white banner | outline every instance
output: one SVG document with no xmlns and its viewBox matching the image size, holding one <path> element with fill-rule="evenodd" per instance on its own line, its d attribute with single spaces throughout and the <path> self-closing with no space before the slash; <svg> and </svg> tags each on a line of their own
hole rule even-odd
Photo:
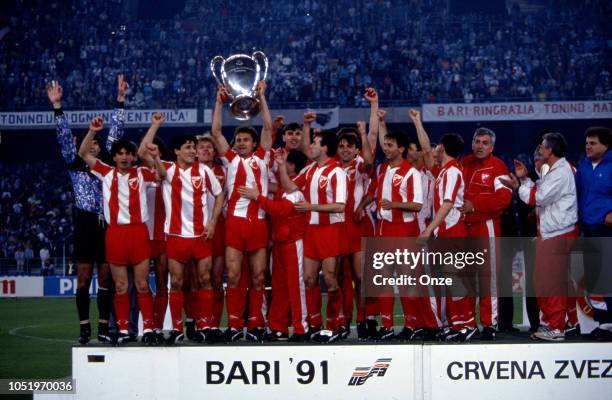
<svg viewBox="0 0 612 400">
<path fill-rule="evenodd" d="M 7 297 L 42 297 L 44 293 L 43 286 L 44 282 L 43 277 L 24 277 L 18 276 L 14 277 L 8 276 L 0 277 L 0 298 Z"/>
<path fill-rule="evenodd" d="M 166 109 L 162 110 L 125 110 L 125 127 L 138 127 L 149 126 L 152 114 L 156 112 L 163 112 L 167 115 L 165 125 L 176 126 L 195 124 L 198 122 L 197 113 L 197 109 L 177 109 L 173 110 Z M 38 111 L 40 112 L 4 112 L 0 113 L 0 128 L 9 129 L 38 128 L 55 127 L 55 120 L 53 112 Z M 88 110 L 86 111 L 65 111 L 70 123 L 71 127 L 76 128 L 87 127 L 91 119 L 96 116 L 103 116 L 106 126 L 110 126 L 111 116 L 112 110 Z"/>
<path fill-rule="evenodd" d="M 549 344 L 543 343 L 484 345 L 479 343 L 466 345 L 437 345 L 423 347 L 423 383 L 425 390 L 424 400 L 448 400 L 450 392 L 453 399 L 552 399 L 599 398 L 606 393 L 612 393 L 612 346 L 594 343 L 569 343 Z"/>
<path fill-rule="evenodd" d="M 432 122 L 483 121 L 543 120 L 584 119 L 599 119 L 612 118 L 612 101 L 577 101 L 575 102 L 533 102 L 499 103 L 459 104 L 426 104 L 422 105 L 423 121 Z"/>
<path fill-rule="evenodd" d="M 400 345 L 336 346 L 275 346 L 255 345 L 251 346 L 194 346 L 142 348 L 129 347 L 119 348 L 73 348 L 73 378 L 77 381 L 76 399 L 91 399 L 143 398 L 150 399 L 200 399 L 207 398 L 234 399 L 341 399 L 415 398 L 420 388 L 416 387 L 414 377 L 421 361 L 415 358 L 415 350 L 421 347 Z"/>
<path fill-rule="evenodd" d="M 331 129 L 335 128 L 339 126 L 339 107 L 328 109 L 309 109 L 306 111 L 316 113 L 316 119 L 311 125 L 312 128 L 317 129 L 323 129 L 321 130 Z"/>
</svg>

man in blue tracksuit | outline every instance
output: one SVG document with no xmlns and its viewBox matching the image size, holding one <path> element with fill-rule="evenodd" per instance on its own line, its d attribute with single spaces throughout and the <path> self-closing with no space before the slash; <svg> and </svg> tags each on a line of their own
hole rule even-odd
<svg viewBox="0 0 612 400">
<path fill-rule="evenodd" d="M 576 185 L 578 193 L 579 220 L 585 237 L 591 237 L 600 239 L 587 239 L 599 250 L 598 254 L 585 252 L 585 273 L 587 277 L 587 286 L 600 288 L 593 293 L 602 294 L 603 298 L 593 298 L 591 303 L 593 307 L 595 320 L 599 322 L 599 327 L 591 334 L 595 339 L 604 340 L 612 340 L 612 291 L 610 287 L 612 280 L 612 151 L 610 147 L 612 143 L 612 133 L 609 128 L 601 127 L 590 127 L 585 133 L 585 143 L 586 157 L 579 165 L 576 175 Z"/>
</svg>

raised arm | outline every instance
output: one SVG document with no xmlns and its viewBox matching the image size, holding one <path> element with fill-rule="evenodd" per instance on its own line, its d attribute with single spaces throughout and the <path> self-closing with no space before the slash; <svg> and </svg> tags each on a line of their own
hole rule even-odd
<svg viewBox="0 0 612 400">
<path fill-rule="evenodd" d="M 159 128 L 165 121 L 165 113 L 158 112 L 153 114 L 150 127 L 145 135 L 141 141 L 138 151 L 138 157 L 149 167 L 154 167 L 154 160 L 151 154 L 150 149 L 153 144 L 153 140 Z"/>
<path fill-rule="evenodd" d="M 381 146 L 383 145 L 385 136 L 387 135 L 387 129 L 385 121 L 386 111 L 381 109 L 379 109 L 377 113 L 379 128 L 378 141 Z"/>
<path fill-rule="evenodd" d="M 230 148 L 229 144 L 222 133 L 222 120 L 223 104 L 229 100 L 230 96 L 225 87 L 220 85 L 217 92 L 215 107 L 214 107 L 211 131 L 216 149 L 219 156 L 224 156 Z"/>
<path fill-rule="evenodd" d="M 268 150 L 272 147 L 273 125 L 272 119 L 265 95 L 265 93 L 267 86 L 266 82 L 262 80 L 258 82 L 257 88 L 257 92 L 261 106 L 261 113 L 263 125 L 262 131 L 260 139 L 260 145 L 264 150 Z"/>
<path fill-rule="evenodd" d="M 121 74 L 117 76 L 117 95 L 115 107 L 113 109 L 111 117 L 111 126 L 106 143 L 106 148 L 109 153 L 114 142 L 122 138 L 124 134 L 125 109 L 125 97 L 129 87 L 128 83 L 124 80 L 124 76 Z"/>
<path fill-rule="evenodd" d="M 434 159 L 431 144 L 428 135 L 423 126 L 420 112 L 415 109 L 410 109 L 408 112 L 410 118 L 415 126 L 419 143 L 423 152 L 424 162 L 425 166 L 427 170 L 431 170 L 434 164 Z"/>
<path fill-rule="evenodd" d="M 279 132 L 281 131 L 285 124 L 285 117 L 282 115 L 277 115 L 276 117 L 275 115 L 272 125 L 272 140 L 273 146 L 275 142 Z"/>
<path fill-rule="evenodd" d="M 378 113 L 379 107 L 377 91 L 373 88 L 367 88 L 364 96 L 370 104 L 370 114 L 369 125 L 368 140 L 371 151 L 375 151 L 376 147 L 376 142 L 378 137 L 379 127 Z"/>
<path fill-rule="evenodd" d="M 283 149 L 279 149 L 274 152 L 275 160 L 278 166 L 279 170 L 280 182 L 284 189 L 286 193 L 291 193 L 299 189 L 295 182 L 290 178 L 286 168 L 286 164 L 287 154 Z"/>
<path fill-rule="evenodd" d="M 303 118 L 303 126 L 301 140 L 300 150 L 308 157 L 310 156 L 311 132 L 311 125 L 316 119 L 316 113 L 312 112 L 305 112 Z"/>
<path fill-rule="evenodd" d="M 357 121 L 357 127 L 360 137 L 362 145 L 362 158 L 363 156 L 365 166 L 372 166 L 374 157 L 373 158 L 373 153 L 371 149 L 368 136 L 366 134 L 365 121 Z"/>
<path fill-rule="evenodd" d="M 151 143 L 147 145 L 147 149 L 150 155 L 156 174 L 156 181 L 162 181 L 165 179 L 167 172 L 161 160 L 158 145 Z"/>
<path fill-rule="evenodd" d="M 91 145 L 95 136 L 98 132 L 102 130 L 104 122 L 103 118 L 98 116 L 92 119 L 89 126 L 89 129 L 83 140 L 79 149 L 78 155 L 83 159 L 90 169 L 93 169 L 98 159 L 90 153 Z"/>
<path fill-rule="evenodd" d="M 75 160 L 77 153 L 74 137 L 72 134 L 68 120 L 63 112 L 61 100 L 64 91 L 57 81 L 52 81 L 47 86 L 47 93 L 49 100 L 52 104 L 56 122 L 56 132 L 61 151 L 62 157 L 66 163 L 71 163 Z"/>
</svg>

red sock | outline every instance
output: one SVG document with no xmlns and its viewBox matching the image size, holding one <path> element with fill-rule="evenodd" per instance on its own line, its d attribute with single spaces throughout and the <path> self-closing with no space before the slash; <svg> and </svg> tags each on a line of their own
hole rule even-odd
<svg viewBox="0 0 612 400">
<path fill-rule="evenodd" d="M 187 319 L 193 320 L 197 319 L 198 299 L 198 292 L 194 291 L 189 291 L 184 294 L 184 304 L 183 306 L 185 310 L 185 314 Z"/>
<path fill-rule="evenodd" d="M 377 315 L 380 313 L 379 309 L 379 305 L 378 298 L 370 297 L 366 297 L 365 300 L 364 312 L 366 317 L 372 317 Z"/>
<path fill-rule="evenodd" d="M 393 320 L 394 302 L 395 298 L 392 296 L 385 296 L 378 299 L 380 309 L 382 326 L 388 329 L 393 328 Z"/>
<path fill-rule="evenodd" d="M 219 327 L 223 311 L 224 303 L 224 292 L 221 288 L 221 290 L 214 290 L 213 311 L 213 322 L 211 323 L 212 327 Z"/>
<path fill-rule="evenodd" d="M 245 305 L 245 292 L 241 287 L 233 288 L 228 287 L 226 291 L 226 305 L 228 317 L 228 325 L 230 328 L 239 329 L 239 330 L 243 328 L 243 317 Z"/>
<path fill-rule="evenodd" d="M 414 297 L 400 297 L 400 301 L 401 301 L 404 319 L 404 326 L 414 330 L 418 327 L 422 327 L 422 321 L 420 321 L 419 309 L 419 305 L 418 298 Z"/>
<path fill-rule="evenodd" d="M 129 298 L 127 292 L 122 294 L 115 294 L 114 299 L 114 304 L 117 322 L 117 325 L 120 331 L 128 331 L 128 321 L 129 309 L 130 305 Z"/>
<path fill-rule="evenodd" d="M 308 322 L 310 326 L 315 327 L 322 327 L 321 304 L 321 294 L 320 287 L 317 285 L 311 288 L 306 288 L 306 298 L 308 317 Z"/>
<path fill-rule="evenodd" d="M 360 297 L 356 295 L 357 301 L 357 303 L 356 322 L 360 322 L 365 321 L 366 317 L 366 306 L 365 304 Z"/>
<path fill-rule="evenodd" d="M 568 323 L 572 326 L 576 326 L 578 323 L 577 309 L 576 306 L 577 302 L 577 298 L 575 297 L 567 297 L 567 315 Z"/>
<path fill-rule="evenodd" d="M 173 329 L 183 332 L 183 319 L 182 312 L 184 300 L 184 295 L 182 291 L 175 292 L 171 290 L 169 298 L 170 309 L 172 321 Z"/>
<path fill-rule="evenodd" d="M 156 294 L 154 301 L 154 324 L 156 329 L 163 329 L 163 324 L 168 303 L 168 294 L 167 290 L 159 290 Z"/>
<path fill-rule="evenodd" d="M 343 262 L 342 281 L 342 285 L 341 287 L 343 296 L 342 307 L 343 315 L 348 319 L 352 319 L 353 312 L 354 308 L 354 295 L 355 293 L 353 283 L 353 278 L 352 273 L 351 266 L 347 259 Z M 342 320 L 343 326 L 346 322 Z"/>
<path fill-rule="evenodd" d="M 143 329 L 147 330 L 151 330 L 154 328 L 153 309 L 154 308 L 153 303 L 153 298 L 150 292 L 144 293 L 138 293 L 138 302 L 140 310 L 142 315 L 143 321 Z"/>
<path fill-rule="evenodd" d="M 199 330 L 211 327 L 212 319 L 212 314 L 213 300 L 214 294 L 212 290 L 201 289 L 197 292 L 198 298 L 198 308 L 197 329 Z"/>
<path fill-rule="evenodd" d="M 326 310 L 326 329 L 333 331 L 338 331 L 338 318 L 341 313 L 342 305 L 342 290 L 339 288 L 333 291 L 328 291 L 327 295 L 328 295 Z"/>
<path fill-rule="evenodd" d="M 260 328 L 265 326 L 262 310 L 262 306 L 264 301 L 264 297 L 265 293 L 263 289 L 254 289 L 250 288 L 248 293 L 249 301 L 249 314 L 247 328 L 248 329 Z"/>
</svg>

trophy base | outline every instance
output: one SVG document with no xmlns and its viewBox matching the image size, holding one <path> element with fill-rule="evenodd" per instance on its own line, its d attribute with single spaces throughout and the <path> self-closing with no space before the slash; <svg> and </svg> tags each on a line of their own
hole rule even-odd
<svg viewBox="0 0 612 400">
<path fill-rule="evenodd" d="M 260 109 L 260 105 L 259 100 L 250 96 L 245 95 L 241 95 L 236 98 L 230 105 L 230 111 L 234 117 L 239 120 L 249 120 L 254 117 L 259 113 Z"/>
</svg>

